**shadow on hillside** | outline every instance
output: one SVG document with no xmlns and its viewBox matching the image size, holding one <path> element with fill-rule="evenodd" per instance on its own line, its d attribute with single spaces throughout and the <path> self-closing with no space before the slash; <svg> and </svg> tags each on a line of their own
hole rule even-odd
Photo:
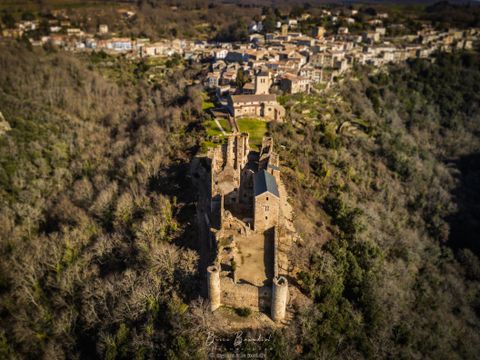
<svg viewBox="0 0 480 360">
<path fill-rule="evenodd" d="M 190 178 L 189 171 L 190 163 L 185 160 L 181 160 L 161 170 L 156 177 L 150 178 L 149 191 L 159 193 L 169 197 L 171 199 L 176 198 L 176 204 L 173 215 L 180 226 L 178 236 L 175 237 L 174 242 L 178 246 L 199 251 L 198 232 L 195 219 L 196 217 L 196 209 L 197 193 Z M 182 286 L 187 298 L 196 298 L 201 290 L 198 288 L 202 285 L 195 279 L 189 279 L 193 281 L 182 281 Z"/>
<path fill-rule="evenodd" d="M 476 254 L 480 256 L 480 159 L 480 152 L 462 157 L 454 162 L 460 173 L 458 178 L 459 182 L 453 193 L 454 200 L 457 206 L 457 212 L 447 219 L 450 225 L 450 234 L 447 244 L 454 249 L 468 248 Z"/>
<path fill-rule="evenodd" d="M 195 215 L 195 203 L 197 199 L 197 195 L 190 178 L 189 172 L 190 162 L 185 160 L 183 161 L 178 161 L 159 171 L 158 175 L 150 179 L 149 187 L 149 191 L 162 194 L 172 199 L 175 197 L 177 204 L 174 211 L 174 216 L 181 224 L 192 223 Z"/>
</svg>

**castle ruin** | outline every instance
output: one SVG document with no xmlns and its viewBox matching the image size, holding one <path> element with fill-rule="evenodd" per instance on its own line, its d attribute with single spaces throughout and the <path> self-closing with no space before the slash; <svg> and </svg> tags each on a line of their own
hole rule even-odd
<svg viewBox="0 0 480 360">
<path fill-rule="evenodd" d="M 222 305 L 234 307 L 247 307 L 256 311 L 269 312 L 273 320 L 279 322 L 285 319 L 287 307 L 290 300 L 287 273 L 278 265 L 282 260 L 280 256 L 279 241 L 288 231 L 286 225 L 286 196 L 281 179 L 278 154 L 274 150 L 272 137 L 264 137 L 259 152 L 251 150 L 249 146 L 249 135 L 245 133 L 227 134 L 226 142 L 218 147 L 210 149 L 207 155 L 209 182 L 207 210 L 205 216 L 205 221 L 209 229 L 209 246 L 213 261 L 207 269 L 208 294 L 211 310 L 214 311 Z"/>
</svg>

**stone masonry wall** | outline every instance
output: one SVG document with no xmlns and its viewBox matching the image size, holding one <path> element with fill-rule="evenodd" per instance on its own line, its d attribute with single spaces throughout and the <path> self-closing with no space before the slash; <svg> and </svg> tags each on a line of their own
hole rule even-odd
<svg viewBox="0 0 480 360">
<path fill-rule="evenodd" d="M 279 267 L 278 263 L 279 239 L 278 228 L 276 225 L 273 230 L 274 234 L 273 254 L 273 268 L 274 278 L 278 277 Z"/>
<path fill-rule="evenodd" d="M 269 286 L 258 287 L 250 284 L 235 284 L 231 278 L 227 277 L 223 277 L 220 279 L 221 285 L 221 299 L 222 305 L 225 305 L 235 307 L 248 307 L 256 311 L 264 311 L 270 307 L 271 303 L 271 287 Z"/>
</svg>

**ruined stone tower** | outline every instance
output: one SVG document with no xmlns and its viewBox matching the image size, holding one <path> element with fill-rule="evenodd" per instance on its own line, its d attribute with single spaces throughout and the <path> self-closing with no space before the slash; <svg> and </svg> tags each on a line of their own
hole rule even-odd
<svg viewBox="0 0 480 360">
<path fill-rule="evenodd" d="M 285 317 L 287 301 L 288 301 L 288 282 L 285 277 L 282 276 L 273 278 L 272 296 L 271 309 L 271 316 L 274 321 L 282 321 Z"/>
<path fill-rule="evenodd" d="M 207 268 L 207 274 L 208 294 L 210 302 L 211 311 L 214 311 L 221 306 L 221 298 L 220 275 L 220 269 L 217 265 L 212 265 Z"/>
</svg>

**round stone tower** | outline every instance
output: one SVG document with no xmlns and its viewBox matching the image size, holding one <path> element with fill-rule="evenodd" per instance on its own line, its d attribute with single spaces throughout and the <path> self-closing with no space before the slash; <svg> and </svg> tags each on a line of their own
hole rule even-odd
<svg viewBox="0 0 480 360">
<path fill-rule="evenodd" d="M 220 270 L 219 266 L 214 265 L 207 267 L 207 273 L 208 295 L 210 303 L 211 311 L 215 311 L 221 304 L 221 299 L 220 294 L 221 296 L 220 279 Z"/>
<path fill-rule="evenodd" d="M 282 276 L 273 278 L 272 296 L 271 307 L 271 316 L 274 321 L 282 321 L 285 317 L 287 301 L 288 301 L 288 282 L 286 278 Z"/>
</svg>

